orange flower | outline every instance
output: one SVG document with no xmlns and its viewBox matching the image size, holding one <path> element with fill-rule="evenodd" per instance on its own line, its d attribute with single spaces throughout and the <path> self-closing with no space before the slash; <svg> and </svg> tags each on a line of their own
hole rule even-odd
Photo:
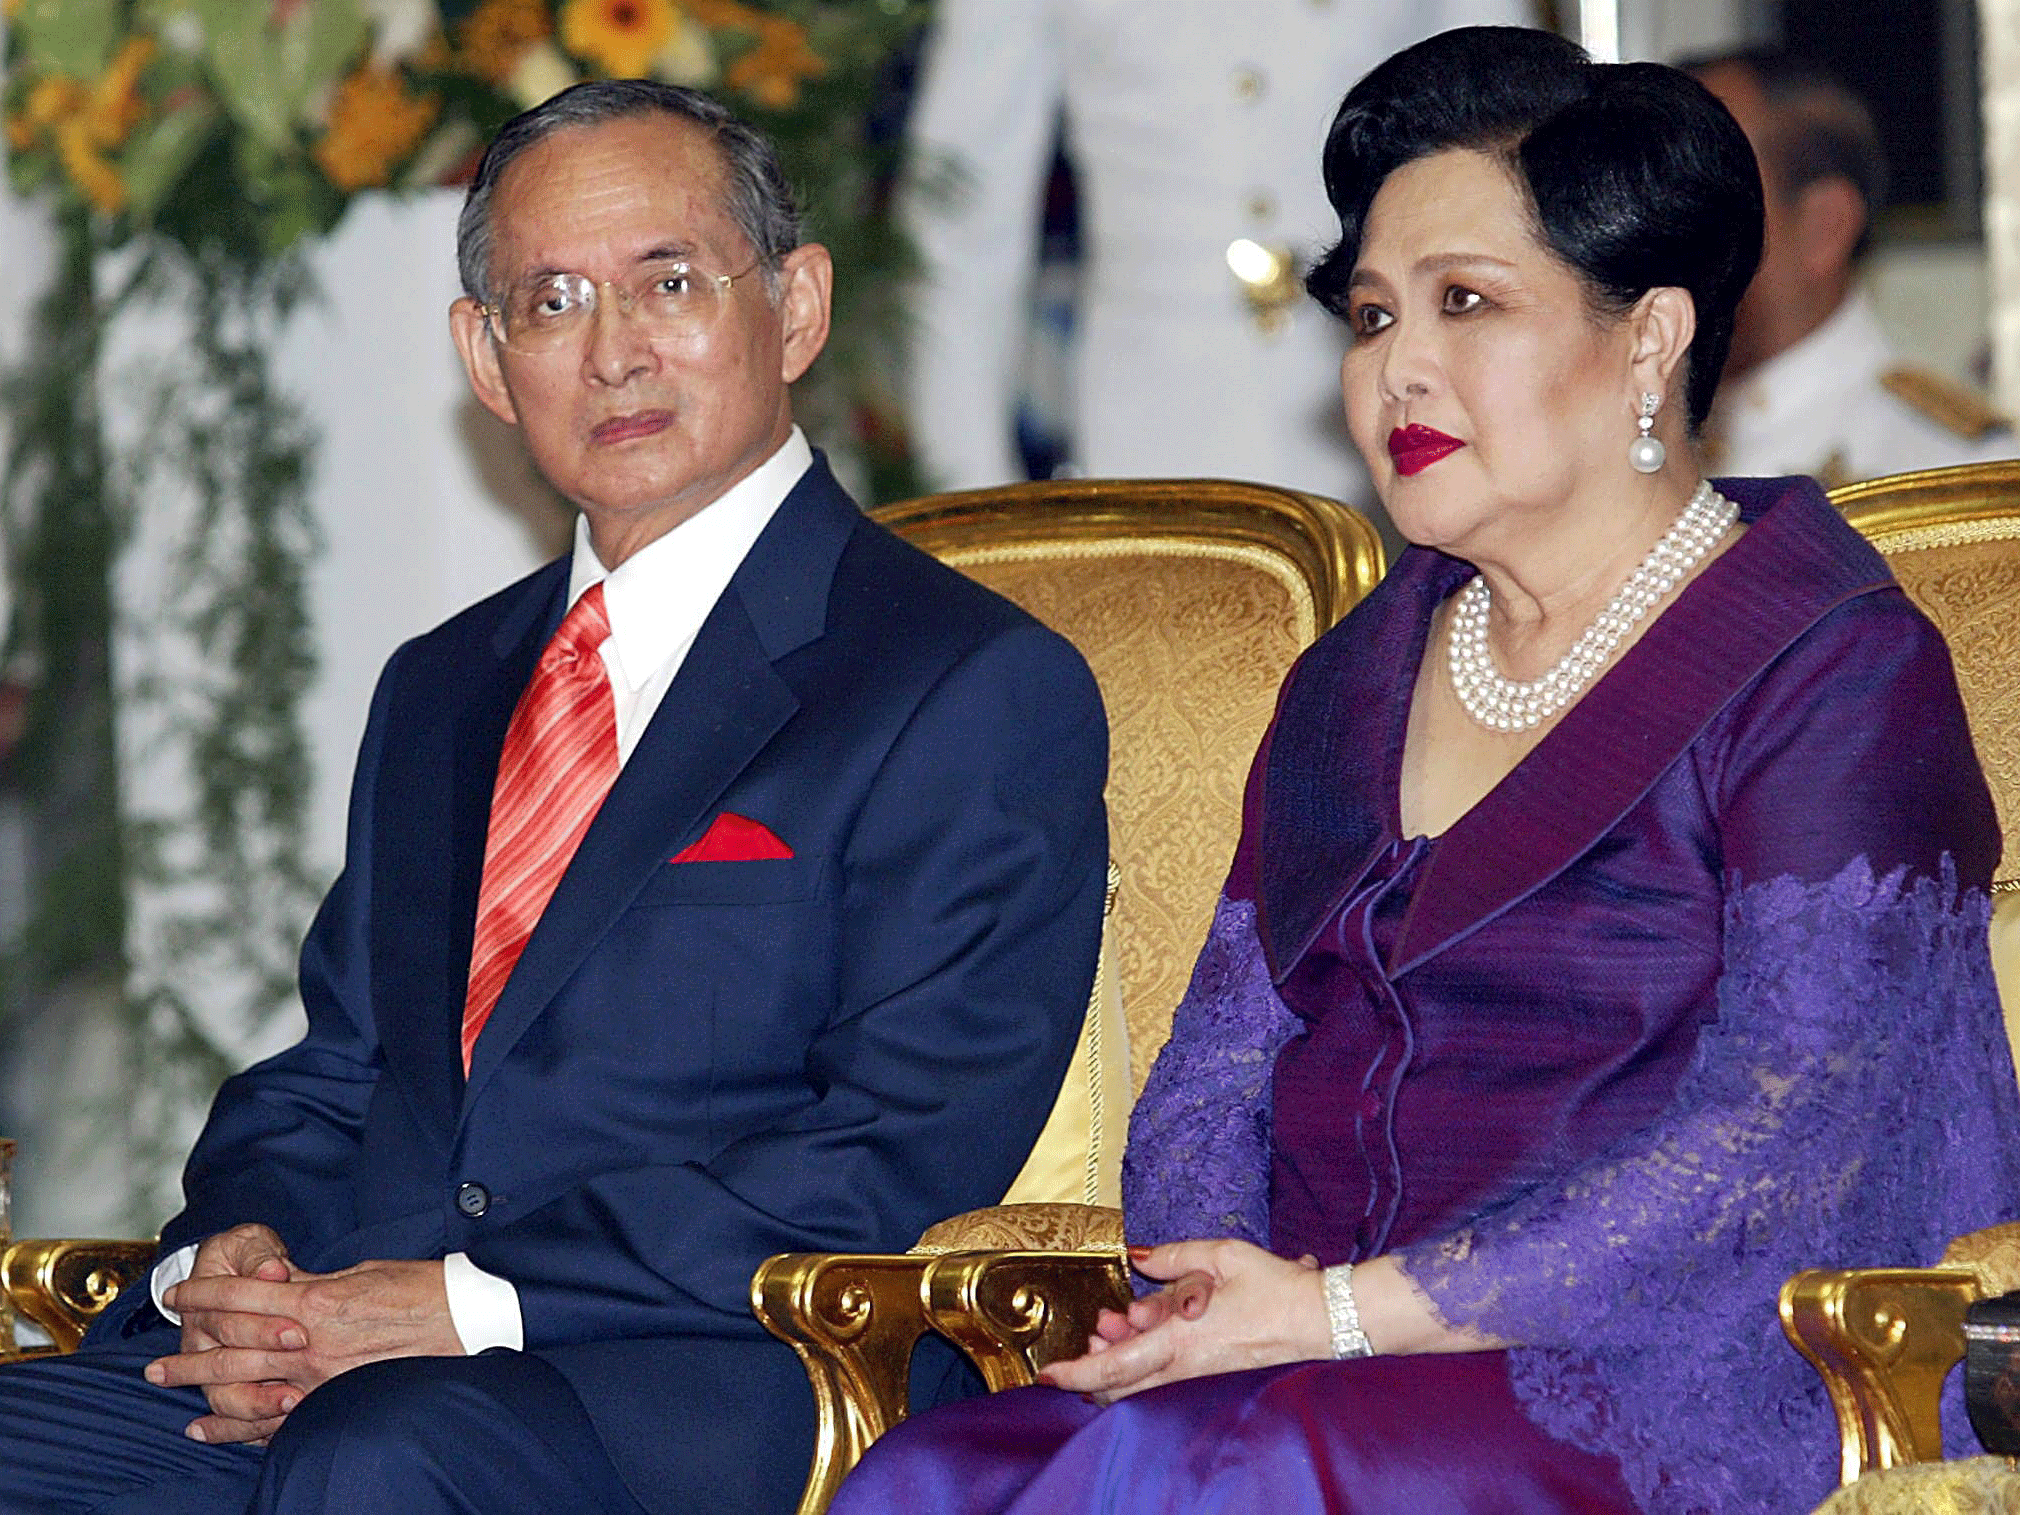
<svg viewBox="0 0 2020 1515">
<path fill-rule="evenodd" d="M 654 58 L 673 40 L 682 19 L 674 0 L 566 0 L 559 17 L 560 39 L 567 50 L 611 77 L 635 77 L 647 73 Z"/>
<path fill-rule="evenodd" d="M 762 18 L 758 26 L 759 44 L 736 60 L 726 73 L 726 82 L 769 109 L 784 112 L 797 104 L 802 81 L 824 75 L 828 65 L 812 48 L 802 27 L 784 19 Z"/>
<path fill-rule="evenodd" d="M 332 99 L 327 130 L 312 150 L 312 157 L 334 185 L 347 192 L 388 183 L 395 166 L 413 151 L 434 121 L 440 107 L 439 100 L 411 95 L 397 72 L 366 65 L 340 83 Z"/>
<path fill-rule="evenodd" d="M 732 29 L 757 34 L 767 18 L 736 0 L 685 0 L 685 8 L 696 22 L 712 29 Z"/>
<path fill-rule="evenodd" d="M 458 32 L 462 66 L 479 77 L 498 85 L 509 78 L 525 52 L 553 32 L 546 0 L 485 0 L 462 24 Z"/>
</svg>

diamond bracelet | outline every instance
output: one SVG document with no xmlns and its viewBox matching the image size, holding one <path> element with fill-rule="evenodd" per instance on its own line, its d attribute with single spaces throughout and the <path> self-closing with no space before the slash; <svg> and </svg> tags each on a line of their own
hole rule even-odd
<svg viewBox="0 0 2020 1515">
<path fill-rule="evenodd" d="M 1343 1263 L 1324 1268 L 1322 1275 L 1325 1301 L 1330 1329 L 1332 1354 L 1335 1359 L 1374 1356 L 1374 1350 L 1361 1322 L 1351 1283 L 1352 1263 Z"/>
</svg>

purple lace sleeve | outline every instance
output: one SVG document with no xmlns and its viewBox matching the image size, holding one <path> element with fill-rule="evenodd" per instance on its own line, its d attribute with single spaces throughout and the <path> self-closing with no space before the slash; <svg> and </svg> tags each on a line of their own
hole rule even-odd
<svg viewBox="0 0 2020 1515">
<path fill-rule="evenodd" d="M 1133 1110 L 1122 1172 L 1126 1232 L 1134 1244 L 1150 1245 L 1189 1238 L 1232 1236 L 1267 1247 L 1271 1080 L 1275 1056 L 1299 1024 L 1275 992 L 1255 929 L 1255 907 L 1250 901 L 1221 899 L 1168 1039 Z"/>
<path fill-rule="evenodd" d="M 1706 1029 L 1667 1118 L 1606 1158 L 1523 1195 L 1459 1232 L 1399 1255 L 1444 1318 L 1525 1345 L 1511 1355 L 1511 1375 L 1532 1419 L 1572 1444 L 1617 1455 L 1641 1505 L 1657 1515 L 1809 1509 L 1831 1486 L 1836 1438 L 1819 1380 L 1783 1339 L 1775 1312 L 1778 1287 L 1798 1267 L 1929 1264 L 1952 1235 L 2005 1218 L 2020 1201 L 2020 1104 L 1988 958 L 1986 897 L 1959 889 L 1946 859 L 1941 881 L 1894 872 L 1877 882 L 1862 860 L 1821 885 L 1782 878 L 1737 889 L 1728 899 L 1717 1020 Z"/>
</svg>

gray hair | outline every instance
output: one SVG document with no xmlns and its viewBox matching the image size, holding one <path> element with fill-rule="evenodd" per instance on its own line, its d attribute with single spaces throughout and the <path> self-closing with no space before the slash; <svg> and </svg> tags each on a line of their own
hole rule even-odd
<svg viewBox="0 0 2020 1515">
<path fill-rule="evenodd" d="M 506 167 L 523 151 L 559 130 L 660 113 L 689 121 L 708 132 L 721 154 L 726 183 L 724 208 L 757 253 L 767 292 L 776 298 L 781 260 L 803 240 L 799 209 L 772 142 L 713 98 L 698 91 L 650 80 L 592 80 L 574 85 L 508 121 L 491 141 L 480 161 L 459 216 L 457 239 L 458 270 L 465 293 L 480 304 L 493 304 L 490 267 L 495 243 L 490 202 Z"/>
</svg>

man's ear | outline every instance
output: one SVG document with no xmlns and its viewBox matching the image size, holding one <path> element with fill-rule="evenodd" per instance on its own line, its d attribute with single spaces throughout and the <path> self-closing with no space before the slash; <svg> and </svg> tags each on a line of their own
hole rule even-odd
<svg viewBox="0 0 2020 1515">
<path fill-rule="evenodd" d="M 825 345 L 829 331 L 833 270 L 830 252 L 820 244 L 806 243 L 787 254 L 781 263 L 778 298 L 782 325 L 782 378 L 789 384 L 800 379 Z"/>
<path fill-rule="evenodd" d="M 474 393 L 484 407 L 508 425 L 518 425 L 516 410 L 502 371 L 497 346 L 491 338 L 483 308 L 467 296 L 456 299 L 450 310 L 451 331 Z"/>
<path fill-rule="evenodd" d="M 1863 196 L 1848 179 L 1831 175 L 1811 183 L 1800 192 L 1791 221 L 1803 273 L 1815 279 L 1839 278 L 1851 262 L 1854 250 L 1866 228 L 1868 212 Z"/>
<path fill-rule="evenodd" d="M 1696 317 L 1694 300 L 1686 290 L 1672 286 L 1661 286 L 1646 291 L 1629 315 L 1632 336 L 1630 358 L 1633 381 L 1639 391 L 1668 395 L 1673 377 L 1684 361 L 1695 334 Z"/>
</svg>

